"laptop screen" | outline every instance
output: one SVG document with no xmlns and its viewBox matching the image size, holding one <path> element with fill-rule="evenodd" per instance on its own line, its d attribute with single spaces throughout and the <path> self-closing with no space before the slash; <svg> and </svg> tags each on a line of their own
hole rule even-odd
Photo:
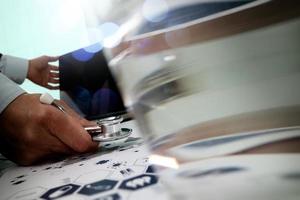
<svg viewBox="0 0 300 200">
<path fill-rule="evenodd" d="M 91 53 L 82 48 L 78 50 L 64 55 L 59 58 L 60 76 L 60 98 L 81 115 L 88 119 L 99 119 L 116 115 L 125 114 L 126 110 L 118 88 L 110 71 L 107 63 L 102 51 L 99 51 L 95 53 Z"/>
</svg>

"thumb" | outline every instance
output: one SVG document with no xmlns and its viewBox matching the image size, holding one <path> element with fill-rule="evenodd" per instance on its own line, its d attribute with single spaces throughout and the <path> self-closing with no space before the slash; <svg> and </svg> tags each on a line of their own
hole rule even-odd
<svg viewBox="0 0 300 200">
<path fill-rule="evenodd" d="M 58 60 L 59 58 L 59 56 L 47 56 L 48 62 L 54 62 Z"/>
<path fill-rule="evenodd" d="M 93 126 L 97 126 L 98 125 L 97 122 L 93 121 L 89 121 L 84 118 L 83 118 L 81 119 L 80 120 L 80 124 L 84 127 Z"/>
</svg>

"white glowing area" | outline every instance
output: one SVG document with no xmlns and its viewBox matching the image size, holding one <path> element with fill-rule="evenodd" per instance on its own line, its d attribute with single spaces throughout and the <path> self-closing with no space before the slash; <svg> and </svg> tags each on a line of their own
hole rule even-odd
<svg viewBox="0 0 300 200">
<path fill-rule="evenodd" d="M 176 169 L 180 168 L 179 167 L 179 165 L 176 159 L 172 157 L 168 157 L 154 154 L 149 157 L 149 163 L 152 164 L 158 165 L 160 166 Z"/>
<path fill-rule="evenodd" d="M 120 43 L 120 39 L 117 37 L 116 36 L 118 31 L 120 27 L 116 23 L 110 22 L 106 22 L 102 24 L 101 24 L 99 28 L 103 36 L 103 42 L 102 42 L 104 47 L 111 48 L 116 46 Z"/>
<path fill-rule="evenodd" d="M 167 62 L 173 61 L 176 60 L 176 55 L 168 55 L 164 57 L 163 60 Z"/>
<path fill-rule="evenodd" d="M 103 48 L 103 46 L 101 42 L 98 42 L 94 44 L 84 48 L 85 51 L 89 53 L 96 53 L 102 50 Z"/>
<path fill-rule="evenodd" d="M 96 44 L 98 44 L 96 46 L 92 45 L 93 46 L 92 51 L 96 50 L 97 51 L 103 50 L 102 49 L 103 47 L 108 48 L 112 48 L 118 45 L 121 41 L 120 33 L 119 35 L 118 33 L 120 29 L 120 26 L 113 22 L 105 22 L 98 26 L 97 27 L 88 29 L 88 33 L 89 37 L 91 43 Z"/>
<path fill-rule="evenodd" d="M 143 12 L 143 16 L 149 21 L 154 22 L 158 22 L 164 20 L 167 16 L 169 9 L 169 7 L 166 1 L 164 0 L 146 0 L 143 5 L 142 12 Z"/>
</svg>

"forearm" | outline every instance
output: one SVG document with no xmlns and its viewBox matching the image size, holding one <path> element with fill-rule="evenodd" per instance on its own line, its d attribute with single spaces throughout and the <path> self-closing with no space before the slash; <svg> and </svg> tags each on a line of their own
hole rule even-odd
<svg viewBox="0 0 300 200">
<path fill-rule="evenodd" d="M 18 85 L 7 78 L 7 77 L 0 73 L 0 114 L 4 111 L 7 106 L 16 98 L 20 95 L 26 92 L 18 86 Z"/>
<path fill-rule="evenodd" d="M 16 57 L 6 55 L 2 55 L 2 56 L 0 59 L 0 72 L 6 76 L 10 79 L 19 84 L 23 83 L 27 76 L 29 63 L 28 60 Z"/>
</svg>

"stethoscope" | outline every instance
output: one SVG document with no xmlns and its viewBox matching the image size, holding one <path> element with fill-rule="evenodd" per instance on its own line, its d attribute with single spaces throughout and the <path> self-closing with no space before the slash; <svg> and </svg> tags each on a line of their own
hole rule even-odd
<svg viewBox="0 0 300 200">
<path fill-rule="evenodd" d="M 122 143 L 127 140 L 127 138 L 131 135 L 132 131 L 132 129 L 126 128 L 121 128 L 121 123 L 124 119 L 120 116 L 115 116 L 106 118 L 98 120 L 97 119 L 97 124 L 96 126 L 92 126 L 84 127 L 84 128 L 92 137 L 93 141 L 100 142 L 102 147 L 111 148 L 119 145 Z M 51 105 L 55 107 L 66 114 L 67 114 L 66 109 L 61 105 L 55 102 L 53 97 L 49 94 L 45 93 L 40 96 L 40 101 L 41 103 Z"/>
</svg>

